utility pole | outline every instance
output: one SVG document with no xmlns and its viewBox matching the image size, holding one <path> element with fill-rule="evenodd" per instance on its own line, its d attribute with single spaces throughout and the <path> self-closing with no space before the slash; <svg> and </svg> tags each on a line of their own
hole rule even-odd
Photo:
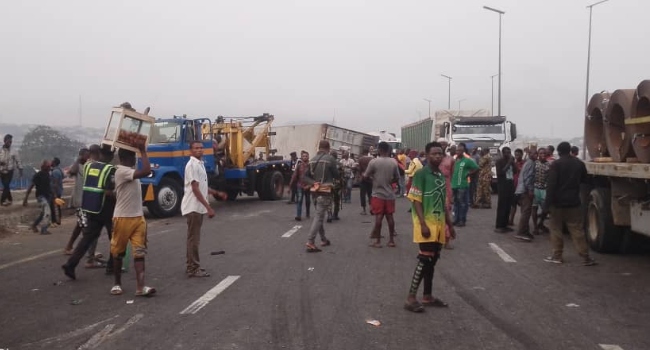
<svg viewBox="0 0 650 350">
<path fill-rule="evenodd" d="M 448 76 L 444 74 L 441 74 L 441 76 L 448 79 L 448 110 L 450 110 L 450 103 L 451 99 L 450 97 L 451 87 L 451 83 L 452 77 Z"/>
</svg>

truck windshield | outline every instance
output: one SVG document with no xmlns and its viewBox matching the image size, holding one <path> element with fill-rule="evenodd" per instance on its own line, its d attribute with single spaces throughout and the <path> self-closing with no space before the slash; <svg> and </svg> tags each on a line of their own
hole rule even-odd
<svg viewBox="0 0 650 350">
<path fill-rule="evenodd" d="M 503 141 L 505 140 L 505 134 L 503 128 L 503 124 L 489 125 L 471 125 L 455 124 L 452 136 L 454 140 L 459 139 L 475 139 L 479 138 L 484 140 Z"/>
<path fill-rule="evenodd" d="M 182 124 L 178 122 L 164 121 L 154 123 L 151 133 L 151 137 L 150 144 L 174 143 L 179 141 L 181 137 L 181 130 Z"/>
</svg>

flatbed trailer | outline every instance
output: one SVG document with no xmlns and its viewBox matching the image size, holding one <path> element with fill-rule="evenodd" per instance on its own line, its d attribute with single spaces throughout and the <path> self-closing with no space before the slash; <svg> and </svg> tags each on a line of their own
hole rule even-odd
<svg viewBox="0 0 650 350">
<path fill-rule="evenodd" d="M 581 192 L 585 222 L 585 229 L 588 242 L 593 250 L 604 253 L 625 252 L 639 243 L 642 236 L 650 237 L 650 164 L 626 162 L 613 162 L 609 157 L 585 162 L 589 179 L 589 184 L 584 186 Z"/>
</svg>

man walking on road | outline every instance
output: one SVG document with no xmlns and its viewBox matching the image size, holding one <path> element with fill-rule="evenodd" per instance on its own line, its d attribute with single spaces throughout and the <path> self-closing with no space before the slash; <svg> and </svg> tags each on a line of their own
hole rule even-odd
<svg viewBox="0 0 650 350">
<path fill-rule="evenodd" d="M 23 202 L 23 206 L 27 206 L 28 202 L 28 198 L 33 188 L 37 188 L 35 193 L 40 209 L 39 215 L 32 225 L 30 226 L 33 232 L 39 232 L 36 226 L 41 225 L 40 233 L 41 235 L 50 234 L 48 230 L 51 222 L 51 211 L 50 206 L 52 201 L 51 199 L 53 195 L 51 187 L 50 170 L 51 164 L 48 160 L 44 160 L 41 165 L 41 170 L 34 175 L 32 179 L 32 183 L 27 190 Z"/>
<path fill-rule="evenodd" d="M 4 143 L 0 151 L 0 178 L 3 188 L 2 194 L 0 200 L 0 204 L 4 206 L 8 206 L 12 204 L 13 199 L 11 194 L 10 185 L 13 178 L 14 170 L 18 169 L 20 178 L 23 176 L 23 167 L 19 156 L 15 149 L 11 148 L 13 139 L 12 135 L 8 134 L 4 136 Z"/>
<path fill-rule="evenodd" d="M 534 195 L 535 164 L 538 154 L 537 150 L 533 149 L 529 151 L 527 160 L 523 167 L 519 177 L 518 184 L 515 194 L 519 196 L 519 201 L 521 208 L 521 213 L 516 235 L 515 238 L 528 242 L 532 241 L 534 237 L 530 234 L 530 220 L 532 212 L 532 206 Z"/>
<path fill-rule="evenodd" d="M 208 187 L 208 179 L 206 170 L 202 159 L 203 153 L 203 143 L 200 141 L 190 141 L 190 148 L 191 156 L 185 168 L 184 179 L 184 194 L 181 206 L 182 215 L 186 217 L 188 226 L 187 237 L 187 257 L 186 274 L 190 277 L 210 277 L 209 273 L 200 268 L 199 248 L 202 223 L 204 214 L 207 214 L 208 218 L 213 218 L 215 213 L 208 201 L 208 195 L 219 195 L 224 201 L 228 198 L 225 193 L 213 190 Z"/>
<path fill-rule="evenodd" d="M 136 296 L 150 296 L 156 293 L 156 288 L 146 286 L 144 277 L 145 267 L 145 256 L 147 252 L 147 225 L 143 215 L 141 185 L 139 179 L 148 176 L 151 171 L 150 164 L 144 143 L 139 146 L 142 163 L 142 169 L 134 170 L 136 163 L 136 154 L 132 151 L 121 148 L 118 152 L 120 164 L 116 167 L 115 176 L 115 182 L 116 202 L 113 220 L 113 232 L 111 242 L 111 256 L 113 257 L 114 285 L 110 291 L 112 295 L 122 295 L 121 281 L 122 265 L 127 247 L 130 241 L 133 253 L 134 267 L 136 274 Z"/>
<path fill-rule="evenodd" d="M 297 163 L 290 182 L 290 188 L 296 187 L 296 212 L 295 221 L 302 221 L 302 210 L 303 202 L 305 202 L 306 218 L 310 218 L 311 201 L 310 199 L 309 186 L 304 183 L 302 179 L 306 172 L 309 165 L 309 153 L 303 150 L 301 153 L 301 159 Z"/>
<path fill-rule="evenodd" d="M 89 264 L 94 264 L 94 251 L 92 247 L 100 236 L 102 229 L 106 228 L 110 241 L 112 232 L 112 220 L 115 206 L 114 181 L 115 167 L 109 163 L 113 160 L 114 152 L 109 145 L 102 145 L 99 151 L 99 161 L 89 163 L 84 167 L 85 177 L 83 189 L 81 221 L 82 229 L 82 238 L 75 248 L 69 259 L 62 267 L 65 275 L 72 279 L 76 279 L 75 269 L 84 254 L 89 251 Z M 107 275 L 113 273 L 113 259 L 110 255 L 106 268 Z M 91 146 L 91 155 L 98 150 Z M 87 267 L 94 266 L 86 264 Z"/>
<path fill-rule="evenodd" d="M 512 210 L 512 203 L 514 202 L 515 188 L 514 184 L 515 178 L 515 160 L 511 154 L 511 149 L 508 147 L 504 147 L 501 151 L 502 157 L 496 161 L 495 165 L 497 176 L 497 190 L 498 198 L 496 220 L 496 227 L 495 232 L 500 233 L 504 233 L 514 231 L 508 225 L 510 210 Z"/>
<path fill-rule="evenodd" d="M 64 175 L 62 170 L 60 167 L 60 158 L 54 157 L 51 163 L 51 178 L 53 197 L 52 195 L 50 203 L 51 211 L 51 216 L 53 224 L 57 225 L 61 225 L 61 210 L 60 206 L 56 205 L 55 200 L 62 197 L 63 193 L 63 181 Z"/>
<path fill-rule="evenodd" d="M 427 157 L 427 165 L 415 174 L 408 196 L 412 203 L 413 241 L 419 245 L 418 263 L 415 269 L 407 299 L 404 308 L 409 311 L 416 312 L 424 312 L 424 306 L 447 307 L 448 304 L 432 296 L 432 285 L 436 262 L 439 260 L 442 247 L 446 243 L 445 228 L 449 229 L 451 237 L 455 237 L 455 232 L 453 227 L 449 225 L 451 218 L 448 208 L 445 204 L 446 190 L 446 181 L 444 175 L 440 172 L 439 166 L 443 158 L 443 150 L 440 144 L 435 141 L 426 145 L 425 150 Z M 424 280 L 424 290 L 422 302 L 417 301 L 417 291 L 422 280 Z"/>
<path fill-rule="evenodd" d="M 389 238 L 388 247 L 395 247 L 394 239 L 395 233 L 395 224 L 393 216 L 395 209 L 395 204 L 396 196 L 391 185 L 401 180 L 398 165 L 390 156 L 391 148 L 389 144 L 385 142 L 380 142 L 378 146 L 379 157 L 370 161 L 365 173 L 364 177 L 372 180 L 373 188 L 371 202 L 371 207 L 372 211 L 375 216 L 375 223 L 370 238 L 376 240 L 369 245 L 374 248 L 381 248 L 381 234 L 382 222 L 385 217 L 388 224 L 389 232 Z"/>
<path fill-rule="evenodd" d="M 311 186 L 310 190 L 316 207 L 316 212 L 311 225 L 308 241 L 306 245 L 308 252 L 319 252 L 322 250 L 315 246 L 316 235 L 320 233 L 321 242 L 321 246 L 328 246 L 332 243 L 326 238 L 325 234 L 324 225 L 325 217 L 332 205 L 332 195 L 335 179 L 340 177 L 336 159 L 330 155 L 330 143 L 326 140 L 319 141 L 319 149 L 316 155 L 310 160 L 308 169 L 303 179 L 306 184 Z"/>
<path fill-rule="evenodd" d="M 351 195 L 354 179 L 354 175 L 353 171 L 355 167 L 356 162 L 350 157 L 349 151 L 345 150 L 342 155 L 342 159 L 340 161 L 343 171 L 343 195 L 342 195 L 344 203 L 351 203 Z"/>
<path fill-rule="evenodd" d="M 550 212 L 550 223 L 552 255 L 543 260 L 547 262 L 559 264 L 563 263 L 563 228 L 565 224 L 569 231 L 575 247 L 581 257 L 585 266 L 591 266 L 597 264 L 589 255 L 586 239 L 583 229 L 583 217 L 581 208 L 580 191 L 581 184 L 587 183 L 587 172 L 584 163 L 575 157 L 570 156 L 570 144 L 562 141 L 557 148 L 559 158 L 551 163 L 549 170 L 544 211 Z"/>
<path fill-rule="evenodd" d="M 359 158 L 358 163 L 358 171 L 361 176 L 361 180 L 359 184 L 360 192 L 360 202 L 362 209 L 361 215 L 367 215 L 366 206 L 366 202 L 369 206 L 371 202 L 372 188 L 372 180 L 364 177 L 363 175 L 366 171 L 370 161 L 375 158 L 373 156 L 369 155 L 370 153 L 369 149 L 363 149 L 363 153 L 364 155 Z M 372 209 L 371 212 L 372 215 Z"/>
</svg>

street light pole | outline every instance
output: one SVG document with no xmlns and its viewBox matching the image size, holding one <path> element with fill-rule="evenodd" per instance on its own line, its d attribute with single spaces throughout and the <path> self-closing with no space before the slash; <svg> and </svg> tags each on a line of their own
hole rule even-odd
<svg viewBox="0 0 650 350">
<path fill-rule="evenodd" d="M 441 76 L 448 79 L 448 110 L 450 110 L 450 100 L 451 83 L 452 77 L 442 74 L 441 75 Z"/>
<path fill-rule="evenodd" d="M 428 102 L 428 117 L 431 118 L 431 104 L 432 100 L 424 98 L 422 99 Z"/>
<path fill-rule="evenodd" d="M 588 48 L 586 78 L 585 103 L 585 118 L 587 118 L 589 113 L 587 110 L 589 99 L 589 93 L 590 71 L 591 42 L 592 32 L 592 19 L 593 7 L 608 1 L 610 0 L 602 0 L 587 6 L 586 8 L 589 9 L 589 15 Z M 586 159 L 586 122 L 583 131 L 583 145 L 582 149 L 583 159 Z"/>
<path fill-rule="evenodd" d="M 502 63 L 501 65 L 502 59 L 502 20 L 502 16 L 505 12 L 497 9 L 486 6 L 483 6 L 483 8 L 490 11 L 495 12 L 499 14 L 499 60 L 498 58 L 499 63 L 499 67 L 498 77 L 499 75 L 498 84 L 498 116 L 501 116 L 502 98 L 501 88 L 502 86 Z"/>
<path fill-rule="evenodd" d="M 491 115 L 494 116 L 493 109 L 494 111 L 494 77 L 498 76 L 498 74 L 496 74 L 491 76 L 491 85 L 492 91 L 491 106 Z"/>
<path fill-rule="evenodd" d="M 461 102 L 467 100 L 465 99 L 460 99 L 458 102 L 458 107 L 459 115 L 460 117 L 461 103 Z"/>
</svg>

